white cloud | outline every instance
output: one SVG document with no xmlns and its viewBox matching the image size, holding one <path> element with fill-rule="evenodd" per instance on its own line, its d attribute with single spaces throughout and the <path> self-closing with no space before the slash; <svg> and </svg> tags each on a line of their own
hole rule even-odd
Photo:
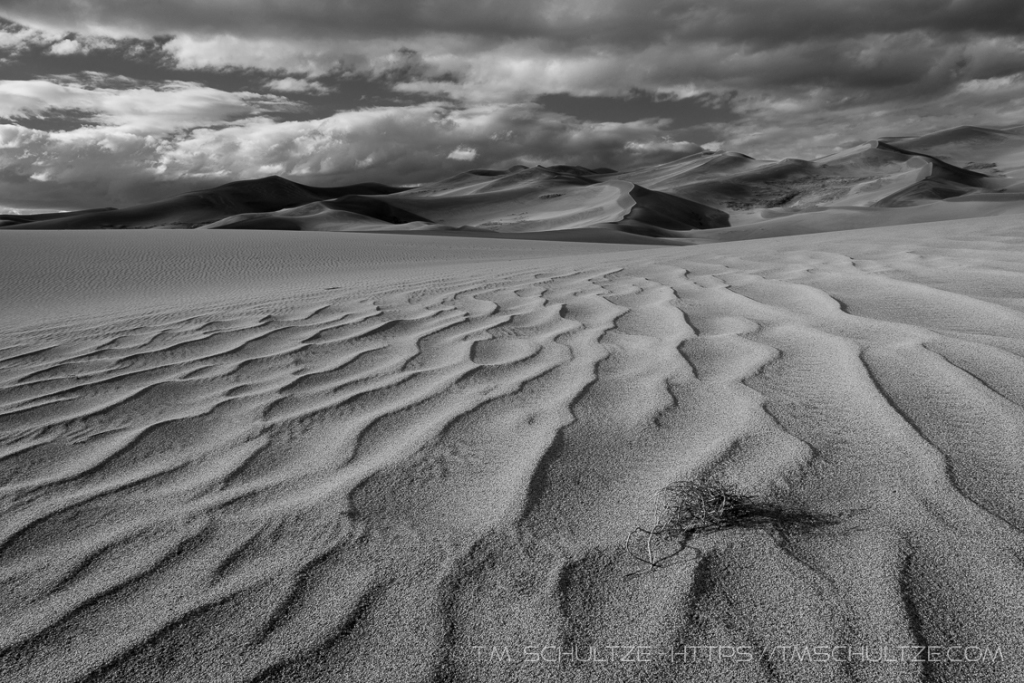
<svg viewBox="0 0 1024 683">
<path fill-rule="evenodd" d="M 131 203 L 237 179 L 279 174 L 316 185 L 336 185 L 371 180 L 395 183 L 427 181 L 463 169 L 462 163 L 470 158 L 481 165 L 503 168 L 517 163 L 546 164 L 564 163 L 624 168 L 640 161 L 666 161 L 690 150 L 690 144 L 667 140 L 659 121 L 595 124 L 548 112 L 535 105 L 493 105 L 454 109 L 447 105 L 430 103 L 404 107 L 382 107 L 344 112 L 312 121 L 278 121 L 256 116 L 224 126 L 148 133 L 126 127 L 95 126 L 56 132 L 32 130 L 20 125 L 0 125 L 0 196 L 17 197 L 27 206 L 74 208 Z"/>
<path fill-rule="evenodd" d="M 71 35 L 65 32 L 42 29 L 13 26 L 0 27 L 0 49 L 7 50 L 18 53 L 33 47 L 45 47 L 48 54 L 59 56 L 65 56 L 77 54 L 85 54 L 98 49 L 110 49 L 117 46 L 118 42 L 109 36 L 97 35 Z"/>
<path fill-rule="evenodd" d="M 475 148 L 461 145 L 448 154 L 446 158 L 461 161 L 471 161 L 475 159 L 478 153 Z"/>
<path fill-rule="evenodd" d="M 249 68 L 275 72 L 281 71 L 312 77 L 321 76 L 338 67 L 349 53 L 344 43 L 334 40 L 307 40 L 297 41 L 293 39 L 234 36 L 230 34 L 206 35 L 183 34 L 174 37 L 163 46 L 163 50 L 172 57 L 181 69 L 210 69 Z"/>
<path fill-rule="evenodd" d="M 644 141 L 628 141 L 625 146 L 627 150 L 641 154 L 649 154 L 655 152 L 666 152 L 681 155 L 688 155 L 697 153 L 702 150 L 701 146 L 695 144 L 687 141 L 678 141 L 664 138 Z"/>
<path fill-rule="evenodd" d="M 31 46 L 45 44 L 59 40 L 60 34 L 22 27 L 0 28 L 0 48 L 17 52 L 26 49 Z"/>
<path fill-rule="evenodd" d="M 88 52 L 83 44 L 76 40 L 72 39 L 65 39 L 54 43 L 48 49 L 48 53 L 56 55 L 67 55 Z"/>
<path fill-rule="evenodd" d="M 959 84 L 956 89 L 957 93 L 983 94 L 988 95 L 1019 91 L 1023 81 L 1020 73 L 1009 76 L 998 77 L 983 79 L 973 79 Z"/>
<path fill-rule="evenodd" d="M 68 111 L 85 112 L 91 121 L 105 126 L 129 130 L 140 133 L 155 133 L 215 125 L 230 120 L 252 116 L 268 111 L 287 109 L 293 106 L 287 99 L 276 96 L 244 92 L 228 92 L 192 83 L 176 81 L 164 83 L 159 88 L 135 87 L 120 89 L 105 87 L 91 87 L 74 82 L 57 83 L 43 80 L 0 81 L 0 118 L 36 117 Z"/>
<path fill-rule="evenodd" d="M 711 83 L 698 84 L 682 65 L 686 63 L 677 46 L 653 45 L 638 51 L 626 52 L 604 48 L 592 48 L 560 52 L 542 41 L 524 40 L 504 43 L 485 49 L 473 47 L 464 52 L 425 51 L 419 55 L 422 65 L 420 72 L 398 83 L 394 88 L 400 92 L 446 95 L 461 101 L 475 103 L 524 101 L 546 94 L 565 93 L 580 96 L 627 96 L 639 89 L 654 92 L 667 99 L 680 99 L 718 90 L 721 86 Z"/>
<path fill-rule="evenodd" d="M 117 46 L 117 41 L 110 38 L 104 37 L 84 36 L 86 37 L 67 38 L 54 42 L 48 46 L 47 53 L 55 55 L 64 56 L 76 54 L 86 54 L 98 49 L 110 49 Z"/>
<path fill-rule="evenodd" d="M 266 87 L 277 92 L 296 93 L 313 93 L 320 94 L 328 92 L 327 88 L 321 84 L 314 81 L 291 77 L 276 79 L 267 82 Z"/>
</svg>

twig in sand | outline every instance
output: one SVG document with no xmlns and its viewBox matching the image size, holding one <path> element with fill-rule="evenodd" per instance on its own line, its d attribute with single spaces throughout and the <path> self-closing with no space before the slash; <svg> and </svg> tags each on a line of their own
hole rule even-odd
<svg viewBox="0 0 1024 683">
<path fill-rule="evenodd" d="M 742 493 L 734 487 L 711 481 L 681 481 L 666 487 L 666 503 L 658 523 L 652 530 L 637 526 L 628 535 L 625 546 L 627 553 L 647 567 L 629 576 L 648 573 L 666 566 L 669 561 L 682 553 L 697 536 L 733 529 L 764 530 L 781 539 L 788 538 L 790 534 L 804 532 L 838 523 L 841 517 L 790 509 L 778 503 Z M 634 537 L 646 533 L 645 555 L 636 552 Z M 655 552 L 655 542 L 671 549 L 659 553 Z"/>
</svg>

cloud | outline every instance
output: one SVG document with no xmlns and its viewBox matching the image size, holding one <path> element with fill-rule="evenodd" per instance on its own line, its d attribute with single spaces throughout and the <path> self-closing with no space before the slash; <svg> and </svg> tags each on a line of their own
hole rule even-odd
<svg viewBox="0 0 1024 683">
<path fill-rule="evenodd" d="M 303 79 L 288 77 L 268 81 L 266 87 L 271 90 L 278 92 L 293 93 L 307 93 L 322 94 L 328 92 L 328 88 L 317 82 Z"/>
<path fill-rule="evenodd" d="M 461 145 L 448 154 L 446 158 L 460 161 L 471 161 L 475 159 L 478 153 L 475 148 Z"/>
<path fill-rule="evenodd" d="M 242 12 L 234 0 L 166 0 L 160 3 L 99 2 L 94 0 L 9 0 L 4 13 L 51 35 L 80 32 L 51 46 L 51 51 L 70 49 L 90 36 L 154 38 L 163 35 L 158 47 L 179 69 L 262 70 L 276 92 L 319 93 L 314 79 L 331 74 L 353 74 L 387 83 L 400 94 L 451 100 L 469 105 L 531 101 L 548 94 L 625 97 L 637 89 L 682 98 L 700 96 L 723 98 L 744 111 L 760 103 L 808 103 L 811 92 L 828 91 L 833 99 L 859 103 L 904 101 L 942 96 L 966 81 L 1024 73 L 1024 7 L 1014 0 L 863 0 L 849 4 L 826 0 L 781 0 L 767 5 L 761 0 L 649 0 L 641 12 L 628 0 L 521 0 L 517 3 L 395 0 L 294 3 L 283 0 L 252 0 Z"/>
<path fill-rule="evenodd" d="M 90 187 L 97 197 L 121 198 L 129 185 L 142 196 L 146 182 L 163 188 L 272 173 L 330 182 L 368 178 L 418 181 L 459 169 L 473 149 L 478 165 L 498 165 L 517 160 L 616 166 L 661 160 L 695 151 L 685 124 L 638 114 L 635 122 L 607 124 L 596 104 L 582 119 L 545 110 L 535 102 L 567 97 L 624 98 L 641 92 L 679 100 L 716 103 L 724 115 L 703 123 L 700 140 L 714 139 L 716 146 L 764 156 L 819 156 L 852 139 L 969 123 L 992 125 L 1018 123 L 1024 102 L 1024 4 L 1016 0 L 646 0 L 641 9 L 634 0 L 348 0 L 297 2 L 288 0 L 164 0 L 156 4 L 126 0 L 6 0 L 0 14 L 22 25 L 0 25 L 0 49 L 11 55 L 40 50 L 74 59 L 116 43 L 163 57 L 162 68 L 193 70 L 187 83 L 176 70 L 167 82 L 121 83 L 84 76 L 0 82 L 0 115 L 21 123 L 48 117 L 52 128 L 74 113 L 88 127 L 63 133 L 18 132 L 0 177 L 27 189 L 66 181 L 71 202 L 84 202 Z M 334 112 L 331 96 L 358 82 L 421 104 Z M 306 99 L 310 121 L 282 121 Z M 89 158 L 98 177 L 75 176 L 78 160 Z M 101 175 L 134 174 L 131 182 L 106 184 Z"/>
<path fill-rule="evenodd" d="M 217 129 L 199 129 L 167 146 L 160 160 L 165 173 L 198 176 L 225 172 L 233 176 L 279 174 L 325 183 L 344 182 L 370 177 L 391 182 L 428 180 L 460 168 L 453 163 L 472 159 L 487 166 L 509 166 L 527 157 L 541 163 L 586 163 L 625 166 L 659 155 L 664 160 L 678 156 L 680 148 L 667 140 L 661 122 L 605 123 L 597 124 L 547 112 L 535 105 L 491 105 L 456 109 L 438 102 L 404 107 L 380 107 L 343 112 L 315 121 L 274 122 L 264 118 Z"/>
<path fill-rule="evenodd" d="M 76 54 L 86 54 L 98 49 L 112 49 L 116 47 L 118 43 L 112 39 L 104 37 L 100 37 L 86 36 L 88 37 L 65 38 L 49 45 L 47 52 L 50 54 L 64 56 Z"/>
<path fill-rule="evenodd" d="M 65 39 L 52 44 L 47 51 L 51 54 L 58 55 L 67 55 L 79 53 L 84 53 L 88 51 L 84 44 L 72 39 Z"/>
<path fill-rule="evenodd" d="M 14 56 L 35 48 L 45 48 L 46 55 L 63 56 L 86 54 L 96 50 L 112 49 L 118 47 L 118 41 L 103 35 L 85 35 L 20 26 L 6 21 L 0 16 L 0 50 Z"/>
<path fill-rule="evenodd" d="M 702 147 L 693 143 L 685 141 L 676 141 L 669 138 L 658 139 L 642 141 L 631 141 L 626 144 L 626 149 L 632 152 L 647 156 L 653 153 L 667 153 L 679 156 L 695 154 L 702 151 Z"/>
<path fill-rule="evenodd" d="M 478 36 L 490 42 L 539 38 L 567 45 L 639 45 L 667 42 L 711 41 L 764 47 L 818 40 L 832 41 L 853 36 L 923 30 L 946 34 L 982 33 L 1014 37 L 1024 32 L 1024 7 L 1016 0 L 860 0 L 851 3 L 832 0 L 775 0 L 768 5 L 762 0 L 647 0 L 640 12 L 634 0 L 479 0 L 471 3 L 464 0 L 344 0 L 297 3 L 287 0 L 165 0 L 157 4 L 117 0 L 5 0 L 3 12 L 6 18 L 53 31 L 143 37 L 172 34 L 207 35 L 221 34 L 262 38 L 342 39 L 371 37 L 403 40 L 429 33 Z"/>
<path fill-rule="evenodd" d="M 296 3 L 289 0 L 251 0 L 241 5 L 235 0 L 164 0 L 159 3 L 141 3 L 125 0 L 5 0 L 4 15 L 11 19 L 60 31 L 105 32 L 110 35 L 148 36 L 171 33 L 227 33 L 260 37 L 349 37 L 374 36 L 403 39 L 429 32 L 478 35 L 491 39 L 541 37 L 573 44 L 642 44 L 674 39 L 726 41 L 762 45 L 800 42 L 818 37 L 828 40 L 877 32 L 900 32 L 918 28 L 947 33 L 982 32 L 1009 36 L 1021 34 L 1024 23 L 1024 7 L 1015 0 L 861 0 L 852 3 L 833 0 L 777 0 L 767 7 L 763 0 L 647 0 L 640 12 L 634 0 L 522 0 L 512 3 L 496 0 L 469 2 L 462 0 L 345 0 Z"/>
<path fill-rule="evenodd" d="M 73 80 L 64 83 L 42 80 L 0 81 L 0 118 L 15 119 L 60 115 L 65 112 L 83 112 L 91 122 L 107 127 L 143 134 L 150 134 L 218 124 L 227 121 L 295 107 L 289 101 L 277 96 L 243 92 L 228 92 L 188 82 L 172 81 L 156 87 L 131 87 L 120 89 L 108 87 L 92 87 Z"/>
<path fill-rule="evenodd" d="M 284 0 L 251 0 L 241 12 L 236 0 L 166 0 L 160 3 L 100 2 L 96 0 L 7 0 L 5 14 L 48 32 L 79 31 L 72 44 L 86 35 L 152 37 L 173 34 L 160 48 L 183 69 L 255 69 L 309 80 L 335 71 L 388 79 L 400 92 L 450 98 L 465 103 L 517 102 L 556 92 L 582 96 L 624 96 L 634 89 L 677 93 L 678 98 L 704 94 L 719 96 L 738 89 L 749 95 L 777 95 L 779 89 L 829 88 L 853 97 L 921 97 L 946 91 L 967 80 L 1009 75 L 1024 70 L 1024 5 L 1014 0 L 865 0 L 843 3 L 832 0 L 781 0 L 767 4 L 762 0 L 649 0 L 639 12 L 632 0 L 521 0 L 517 3 L 453 0 L 393 0 L 292 3 Z M 72 49 L 66 39 L 50 49 Z"/>
<path fill-rule="evenodd" d="M 592 48 L 595 56 L 642 53 L 648 46 L 667 46 L 672 51 L 707 53 L 709 46 L 727 46 L 726 54 L 779 55 L 805 44 L 836 54 L 829 46 L 883 35 L 896 36 L 918 32 L 946 36 L 940 42 L 967 43 L 983 34 L 1016 39 L 1024 30 L 1024 8 L 1015 0 L 862 0 L 850 4 L 824 0 L 778 1 L 767 10 L 763 0 L 717 0 L 714 4 L 693 0 L 649 0 L 640 12 L 631 0 L 521 0 L 515 3 L 450 0 L 395 0 L 294 3 L 283 0 L 252 0 L 241 12 L 234 0 L 166 0 L 160 3 L 100 2 L 96 0 L 7 0 L 4 15 L 50 31 L 116 36 L 150 37 L 174 34 L 166 49 L 186 68 L 209 65 L 306 70 L 310 73 L 330 68 L 349 52 L 357 56 L 407 46 L 431 58 L 468 57 L 506 44 L 531 43 L 539 55 L 565 55 Z M 870 57 L 871 45 L 864 45 L 866 51 L 856 50 L 863 66 Z M 811 65 L 817 70 L 828 69 L 828 63 Z"/>
<path fill-rule="evenodd" d="M 6 24 L 0 18 L 0 50 L 16 53 L 24 50 L 34 45 L 52 43 L 60 38 L 59 34 L 54 34 L 18 25 Z"/>
<path fill-rule="evenodd" d="M 89 0 L 6 0 L 3 15 L 16 21 L 62 31 L 105 32 L 109 35 L 142 37 L 170 33 L 231 33 L 262 37 L 276 36 L 349 38 L 369 35 L 400 39 L 426 32 L 473 34 L 494 38 L 552 34 L 563 38 L 628 35 L 639 29 L 662 28 L 656 32 L 662 34 L 666 21 L 678 13 L 674 2 L 651 0 L 643 13 L 624 0 L 520 0 L 516 3 L 487 0 L 466 3 L 462 0 L 378 0 L 372 3 L 361 0 L 296 3 L 286 0 L 249 0 L 241 11 L 236 0 L 165 0 L 160 3 Z"/>
<path fill-rule="evenodd" d="M 597 124 L 547 112 L 535 104 L 495 105 L 456 109 L 438 102 L 412 106 L 375 108 L 344 112 L 311 121 L 279 121 L 255 116 L 224 126 L 151 134 L 125 128 L 91 127 L 56 132 L 33 130 L 17 124 L 0 125 L 0 196 L 17 197 L 24 207 L 81 208 L 161 198 L 174 193 L 228 181 L 276 174 L 317 185 L 337 185 L 368 180 L 396 183 L 426 181 L 461 170 L 468 159 L 489 167 L 506 167 L 518 163 L 567 163 L 624 168 L 642 161 L 667 161 L 696 146 L 668 139 L 660 122 Z"/>
<path fill-rule="evenodd" d="M 274 73 L 281 72 L 311 76 L 321 76 L 336 68 L 347 54 L 336 40 L 313 40 L 299 41 L 284 38 L 239 36 L 225 33 L 209 35 L 182 34 L 173 37 L 162 46 L 163 51 L 172 58 L 178 67 L 184 69 L 257 69 Z"/>
<path fill-rule="evenodd" d="M 810 93 L 805 98 L 763 99 L 746 101 L 743 119 L 739 121 L 714 125 L 717 135 L 728 143 L 724 147 L 764 158 L 802 157 L 813 158 L 833 152 L 852 142 L 869 140 L 888 135 L 915 135 L 965 124 L 1005 127 L 1024 124 L 1024 77 L 1015 76 L 966 81 L 940 97 L 911 101 L 850 101 L 825 91 Z"/>
</svg>

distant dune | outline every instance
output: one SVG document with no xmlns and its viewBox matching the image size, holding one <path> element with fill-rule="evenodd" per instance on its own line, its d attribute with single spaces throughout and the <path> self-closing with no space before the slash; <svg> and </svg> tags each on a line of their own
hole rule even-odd
<svg viewBox="0 0 1024 683">
<path fill-rule="evenodd" d="M 611 682 L 1005 683 L 1024 680 L 1024 207 L 1013 187 L 1012 146 L 970 129 L 949 135 L 866 143 L 818 160 L 767 162 L 721 152 L 628 172 L 567 167 L 475 171 L 420 187 L 310 188 L 277 178 L 236 183 L 140 207 L 7 222 L 0 243 L 0 680 L 22 683 Z M 713 195 L 757 206 L 733 211 L 703 202 Z M 950 150 L 1000 162 L 974 171 Z M 211 229 L 88 229 L 131 225 Z"/>
<path fill-rule="evenodd" d="M 762 162 L 730 153 L 699 154 L 671 165 L 619 174 L 625 178 L 634 179 L 658 190 L 692 198 L 709 205 L 722 208 L 744 217 L 743 222 L 752 222 L 751 212 L 780 207 L 798 211 L 833 206 L 907 206 L 984 190 L 999 190 L 1004 184 L 982 173 L 960 168 L 936 158 L 902 149 L 882 141 L 874 141 L 813 161 L 790 159 L 777 162 Z"/>
<path fill-rule="evenodd" d="M 963 126 L 919 137 L 886 138 L 893 144 L 905 149 L 936 156 L 968 169 L 980 170 L 991 175 L 1008 177 L 1020 182 L 1024 181 L 1024 126 L 999 130 L 972 126 Z"/>
<path fill-rule="evenodd" d="M 167 200 L 120 209 L 72 212 L 68 214 L 48 215 L 46 219 L 34 219 L 26 226 L 35 229 L 129 229 L 152 228 L 193 228 L 239 214 L 253 212 L 267 212 L 350 195 L 383 195 L 401 190 L 371 182 L 336 188 L 320 188 L 303 185 L 276 176 L 256 180 L 238 181 L 210 189 L 187 193 Z M 0 229 L 23 227 L 25 223 L 17 217 L 0 217 Z"/>
<path fill-rule="evenodd" d="M 734 152 L 702 152 L 667 163 L 625 171 L 564 165 L 473 170 L 410 189 L 370 183 L 334 188 L 311 187 L 276 177 L 237 182 L 141 206 L 33 216 L 0 216 L 0 229 L 77 229 L 190 228 L 349 232 L 396 231 L 512 235 L 528 234 L 544 240 L 577 240 L 630 243 L 652 239 L 671 244 L 742 239 L 807 231 L 899 224 L 904 213 L 866 212 L 849 221 L 850 212 L 819 213 L 823 210 L 852 208 L 895 209 L 931 206 L 924 214 L 937 217 L 947 210 L 942 202 L 971 197 L 980 217 L 993 214 L 989 201 L 1014 201 L 1024 190 L 1024 127 L 999 130 L 965 126 L 920 137 L 892 137 L 860 144 L 818 159 L 759 160 Z M 965 204 L 949 209 L 952 216 L 964 217 Z M 783 233 L 778 233 L 780 215 L 786 218 Z M 748 227 L 765 222 L 762 231 Z"/>
</svg>

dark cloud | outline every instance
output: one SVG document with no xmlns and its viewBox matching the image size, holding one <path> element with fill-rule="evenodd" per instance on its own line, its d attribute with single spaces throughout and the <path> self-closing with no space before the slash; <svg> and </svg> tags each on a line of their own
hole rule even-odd
<svg viewBox="0 0 1024 683">
<path fill-rule="evenodd" d="M 855 2 L 836 0 L 792 0 L 767 3 L 760 0 L 701 0 L 696 2 L 667 3 L 682 7 L 687 27 L 679 32 L 686 36 L 741 42 L 760 47 L 787 43 L 835 39 L 874 34 L 890 34 L 923 30 L 956 35 L 975 33 L 1015 36 L 1024 31 L 1024 5 L 1014 0 L 859 0 Z"/>
<path fill-rule="evenodd" d="M 687 139 L 699 143 L 712 141 L 714 137 L 706 124 L 728 122 L 738 120 L 739 116 L 727 105 L 735 93 L 726 93 L 722 98 L 710 98 L 706 96 L 698 96 L 681 99 L 659 97 L 653 93 L 636 91 L 625 97 L 596 96 L 592 97 L 577 97 L 565 94 L 542 95 L 535 101 L 545 109 L 573 116 L 583 120 L 598 120 L 616 122 L 627 122 L 645 119 L 669 119 L 675 128 L 688 129 Z"/>
<path fill-rule="evenodd" d="M 658 27 L 657 34 L 670 30 L 676 19 L 683 19 L 688 12 L 680 12 L 679 3 L 654 0 L 645 4 L 644 12 L 637 12 L 634 4 L 622 1 L 558 0 L 479 0 L 472 2 L 457 0 L 307 0 L 300 3 L 289 0 L 250 0 L 243 5 L 231 1 L 169 0 L 158 3 L 139 3 L 135 0 L 8 0 L 2 11 L 7 18 L 56 30 L 73 31 L 82 27 L 138 36 L 185 32 L 203 34 L 227 33 L 263 37 L 295 36 L 404 38 L 427 32 L 471 34 L 489 38 L 521 38 L 541 36 L 570 40 L 601 38 L 615 42 L 636 37 L 636 32 Z"/>
<path fill-rule="evenodd" d="M 475 89 L 499 79 L 510 80 L 505 97 L 512 100 L 559 93 L 592 96 L 625 96 L 633 87 L 648 90 L 694 85 L 708 91 L 788 86 L 873 89 L 914 88 L 915 92 L 935 91 L 966 80 L 1001 76 L 1024 69 L 1024 4 L 1016 0 L 797 0 L 769 2 L 762 0 L 647 0 L 640 11 L 633 0 L 532 0 L 506 1 L 424 0 L 329 1 L 252 0 L 243 7 L 229 0 L 164 0 L 156 4 L 129 0 L 7 0 L 4 14 L 41 29 L 78 35 L 133 35 L 142 40 L 161 36 L 165 56 L 182 68 L 213 71 L 231 67 L 318 77 L 335 71 L 416 84 L 434 96 L 468 97 L 457 86 L 463 82 Z M 590 59 L 594 69 L 563 79 L 527 64 L 516 73 L 492 67 L 498 62 L 528 61 L 531 53 L 539 63 L 578 65 Z"/>
<path fill-rule="evenodd" d="M 730 40 L 760 46 L 879 33 L 894 33 L 922 29 L 955 34 L 975 32 L 1011 36 L 1024 32 L 1024 6 L 1016 0 L 789 0 L 645 0 L 641 7 L 633 0 L 413 0 L 303 0 L 248 0 L 244 3 L 227 0 L 163 0 L 158 3 L 141 3 L 136 0 L 6 0 L 1 11 L 9 19 L 62 31 L 96 30 L 143 36 L 186 32 L 201 34 L 224 33 L 249 36 L 400 37 L 418 36 L 425 32 L 470 34 L 490 38 L 542 38 L 579 43 L 633 44 L 677 37 L 705 40 Z"/>
<path fill-rule="evenodd" d="M 990 125 L 1016 123 L 1024 101 L 1024 4 L 1017 0 L 589 0 L 246 0 L 4 0 L 0 15 L 17 23 L 0 23 L 0 114 L 7 118 L 0 130 L 0 203 L 56 201 L 51 191 L 61 183 L 67 204 L 101 204 L 152 195 L 150 191 L 274 173 L 327 183 L 367 179 L 414 182 L 464 168 L 533 160 L 615 166 L 678 155 L 698 141 L 765 156 L 817 156 L 853 139 L 967 123 Z"/>
</svg>

